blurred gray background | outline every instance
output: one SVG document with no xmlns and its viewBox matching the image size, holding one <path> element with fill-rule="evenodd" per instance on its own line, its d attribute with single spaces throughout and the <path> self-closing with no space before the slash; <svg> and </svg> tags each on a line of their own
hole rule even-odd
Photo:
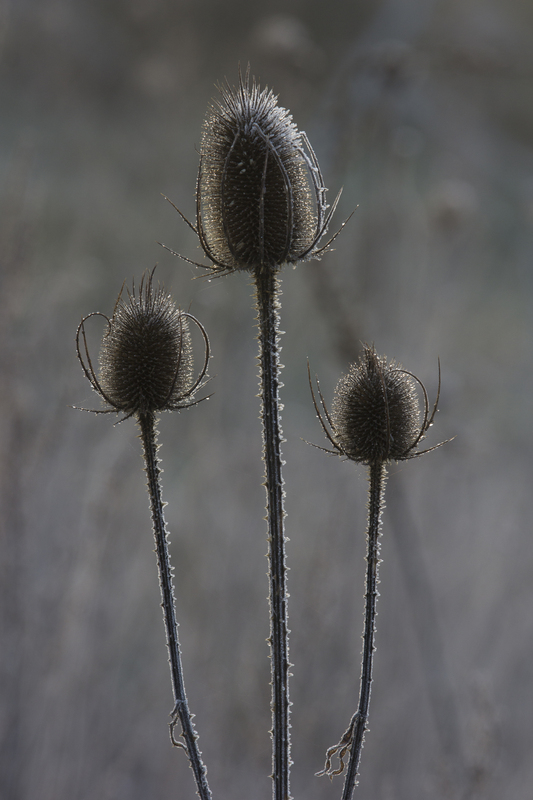
<svg viewBox="0 0 533 800">
<path fill-rule="evenodd" d="M 75 359 L 74 336 L 80 317 L 94 310 L 110 314 L 120 287 L 158 262 L 157 278 L 206 325 L 213 346 L 211 400 L 184 414 L 165 415 L 159 424 L 186 683 L 214 796 L 223 800 L 255 800 L 270 797 L 269 685 L 266 549 L 253 296 L 247 275 L 209 281 L 157 245 L 158 240 L 196 260 L 202 256 L 192 233 L 160 194 L 165 193 L 192 219 L 201 124 L 218 80 L 236 81 L 239 61 L 274 90 L 313 143 L 332 197 L 344 186 L 336 225 L 358 207 L 331 254 L 283 272 L 283 412 L 292 661 L 294 796 L 308 800 L 339 798 L 343 779 L 316 778 L 327 747 L 339 740 L 357 703 L 362 626 L 366 506 L 366 471 L 309 447 L 302 439 L 325 445 L 310 399 L 305 366 L 307 356 L 327 398 L 366 340 L 419 376 L 435 396 L 438 356 L 442 366 L 441 408 L 426 444 L 454 436 L 454 441 L 421 460 L 391 466 L 384 519 L 376 660 L 370 722 L 357 797 L 361 800 L 489 799 L 522 800 L 533 797 L 533 540 L 531 527 L 533 176 L 533 4 L 527 0 L 276 0 L 3 0 L 0 4 L 0 236 L 1 282 L 0 799 L 7 800 L 156 800 L 195 797 L 186 755 L 171 748 L 166 727 L 172 702 L 145 481 L 135 425 L 74 411 L 70 406 L 100 407 Z M 94 354 L 102 330 L 94 321 Z"/>
</svg>

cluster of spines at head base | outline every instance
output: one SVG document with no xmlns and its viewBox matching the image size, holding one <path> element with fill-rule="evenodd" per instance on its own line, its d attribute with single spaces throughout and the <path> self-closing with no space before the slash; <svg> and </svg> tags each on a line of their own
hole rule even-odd
<svg viewBox="0 0 533 800">
<path fill-rule="evenodd" d="M 197 236 L 209 264 L 200 264 L 175 252 L 183 259 L 205 269 L 210 276 L 246 270 L 255 278 L 258 295 L 266 287 L 275 294 L 277 283 L 262 280 L 276 275 L 282 266 L 322 257 L 344 226 L 323 242 L 341 193 L 329 207 L 319 163 L 305 133 L 298 130 L 289 112 L 278 104 L 276 96 L 267 88 L 261 89 L 247 70 L 234 89 L 227 82 L 219 88 L 219 98 L 211 104 L 203 128 L 196 191 L 196 212 L 194 224 L 180 214 Z M 96 413 L 117 413 L 121 419 L 154 420 L 160 412 L 185 409 L 197 404 L 196 394 L 205 384 L 210 353 L 208 336 L 202 324 L 193 316 L 178 309 L 168 292 L 154 283 L 153 271 L 145 274 L 137 288 L 122 289 L 111 317 L 105 317 L 105 328 L 96 367 L 89 351 L 86 334 L 87 316 L 80 323 L 76 339 L 78 356 L 85 375 L 105 406 Z M 377 354 L 373 346 L 364 345 L 361 357 L 339 381 L 329 411 L 317 380 L 318 401 L 309 378 L 313 403 L 328 443 L 327 451 L 383 471 L 387 463 L 415 458 L 428 451 L 419 448 L 436 414 L 438 397 L 431 409 L 422 381 L 396 363 Z M 194 372 L 191 341 L 191 323 L 199 329 L 205 345 L 201 367 Z M 274 315 L 279 307 L 277 296 L 273 300 Z M 424 399 L 421 413 L 419 395 Z"/>
</svg>

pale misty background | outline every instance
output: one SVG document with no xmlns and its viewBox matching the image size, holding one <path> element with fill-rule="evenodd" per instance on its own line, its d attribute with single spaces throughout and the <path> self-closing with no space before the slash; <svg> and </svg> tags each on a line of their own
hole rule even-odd
<svg viewBox="0 0 533 800">
<path fill-rule="evenodd" d="M 246 274 L 207 281 L 156 243 L 200 259 L 194 235 L 160 194 L 168 195 L 188 217 L 194 216 L 194 191 L 202 120 L 218 80 L 236 81 L 239 61 L 276 92 L 314 144 L 331 198 L 344 186 L 336 225 L 358 207 L 332 254 L 283 272 L 283 418 L 289 572 L 293 718 L 293 795 L 308 800 L 339 798 L 343 780 L 313 777 L 356 709 L 362 628 L 366 501 L 365 469 L 324 455 L 301 440 L 325 444 L 311 404 L 306 372 L 307 356 L 329 402 L 337 380 L 366 340 L 419 376 L 435 396 L 438 356 L 442 366 L 441 408 L 426 443 L 457 437 L 434 454 L 390 468 L 384 526 L 376 657 L 370 721 L 356 797 L 360 800 L 525 800 L 533 796 L 533 540 L 531 527 L 533 178 L 533 5 L 527 0 L 357 0 L 283 0 L 260 3 L 241 0 L 3 0 L 0 4 L 1 509 L 0 799 L 8 800 L 186 800 L 196 795 L 185 755 L 169 746 L 167 723 L 172 702 L 145 481 L 135 425 L 74 411 L 72 405 L 100 407 L 76 361 L 73 338 L 81 316 L 95 310 L 111 314 L 120 286 L 158 263 L 156 276 L 208 329 L 212 346 L 210 400 L 187 413 L 165 415 L 159 426 L 187 691 L 216 800 L 257 800 L 271 796 L 266 537 L 252 288 Z M 92 344 L 95 358 L 101 329 L 95 321 Z"/>
</svg>

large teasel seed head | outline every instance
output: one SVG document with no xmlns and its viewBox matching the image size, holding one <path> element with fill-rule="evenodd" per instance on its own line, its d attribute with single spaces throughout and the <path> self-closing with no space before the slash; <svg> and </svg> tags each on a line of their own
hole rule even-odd
<svg viewBox="0 0 533 800">
<path fill-rule="evenodd" d="M 210 352 L 206 332 L 192 315 L 180 311 L 162 287 L 153 287 L 153 272 L 144 276 L 138 290 L 121 290 L 111 319 L 104 317 L 108 323 L 100 348 L 98 377 L 93 367 L 86 341 L 85 324 L 90 315 L 83 320 L 78 329 L 77 348 L 82 367 L 92 386 L 106 404 L 105 412 L 119 412 L 129 416 L 172 410 L 187 407 L 205 375 Z M 203 335 L 206 349 L 204 366 L 198 378 L 194 377 L 189 319 L 197 324 Z"/>
<path fill-rule="evenodd" d="M 394 361 L 388 361 L 386 357 L 378 355 L 373 346 L 365 345 L 362 356 L 338 382 L 330 413 L 327 409 L 319 385 L 318 390 L 322 411 L 320 409 L 309 377 L 314 405 L 326 436 L 335 449 L 331 451 L 357 462 L 369 465 L 412 459 L 441 446 L 444 442 L 425 450 L 419 450 L 418 446 L 432 423 L 437 410 L 439 393 L 430 414 L 427 392 L 421 381 Z M 424 400 L 424 410 L 422 421 L 418 396 L 421 390 Z"/>
<path fill-rule="evenodd" d="M 228 83 L 219 87 L 220 99 L 212 104 L 204 124 L 200 152 L 201 158 L 197 186 L 197 231 L 205 255 L 213 261 L 215 271 L 254 270 L 265 268 L 278 269 L 283 263 L 293 263 L 320 255 L 328 246 L 319 247 L 319 241 L 327 229 L 336 201 L 327 215 L 326 191 L 318 163 L 305 134 L 297 129 L 289 112 L 278 105 L 276 96 L 268 88 L 260 89 L 247 70 L 244 78 L 240 74 L 238 88 L 232 88 Z"/>
</svg>

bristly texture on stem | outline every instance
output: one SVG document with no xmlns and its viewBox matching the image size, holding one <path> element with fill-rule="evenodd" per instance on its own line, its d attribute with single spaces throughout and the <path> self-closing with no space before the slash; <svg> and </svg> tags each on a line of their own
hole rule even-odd
<svg viewBox="0 0 533 800">
<path fill-rule="evenodd" d="M 106 407 L 93 413 L 123 413 L 123 419 L 135 416 L 140 428 L 150 501 L 174 700 L 170 729 L 171 743 L 186 750 L 201 800 L 210 800 L 211 794 L 189 709 L 184 684 L 166 526 L 164 518 L 157 443 L 156 416 L 158 412 L 183 409 L 195 405 L 194 394 L 204 381 L 209 357 L 209 342 L 204 328 L 192 315 L 181 312 L 162 288 L 153 288 L 153 271 L 142 278 L 138 293 L 132 288 L 125 300 L 121 290 L 111 318 L 97 313 L 84 318 L 78 328 L 76 339 L 77 353 L 84 372 L 94 390 L 104 402 Z M 86 320 L 93 316 L 103 316 L 107 323 L 99 355 L 99 376 L 95 372 L 89 351 L 85 328 Z M 194 378 L 189 321 L 193 321 L 201 332 L 205 347 L 204 363 L 198 375 Z M 179 721 L 184 743 L 176 741 L 174 731 Z"/>
<path fill-rule="evenodd" d="M 274 800 L 290 800 L 290 722 L 289 675 L 290 666 L 289 648 L 287 574 L 284 527 L 284 498 L 281 449 L 282 433 L 279 409 L 280 368 L 279 357 L 279 278 L 275 271 L 267 270 L 256 274 L 256 298 L 258 314 L 261 405 L 263 428 L 263 457 L 265 465 L 265 485 L 267 500 L 270 617 L 272 740 L 273 745 L 272 758 L 273 768 L 272 775 Z"/>
<path fill-rule="evenodd" d="M 232 88 L 227 82 L 219 87 L 220 98 L 212 103 L 204 124 L 201 144 L 196 203 L 196 226 L 185 220 L 197 234 L 204 253 L 211 260 L 213 273 L 223 274 L 237 270 L 279 269 L 282 265 L 319 257 L 326 251 L 337 234 L 324 245 L 319 244 L 327 230 L 338 201 L 338 195 L 330 209 L 326 201 L 326 190 L 318 162 L 305 133 L 298 130 L 289 112 L 278 105 L 276 96 L 267 88 L 262 89 L 251 79 L 248 67 L 244 78 L 240 73 L 238 87 Z"/>
<path fill-rule="evenodd" d="M 239 73 L 238 87 L 232 88 L 227 82 L 219 87 L 220 97 L 210 107 L 203 127 L 196 195 L 196 225 L 187 222 L 197 235 L 205 256 L 211 261 L 211 275 L 221 275 L 237 271 L 248 271 L 255 281 L 259 336 L 259 353 L 268 531 L 269 556 L 272 696 L 273 795 L 275 800 L 290 800 L 290 721 L 287 592 L 281 446 L 282 440 L 279 397 L 279 270 L 284 265 L 321 257 L 336 236 L 321 246 L 339 197 L 328 212 L 325 187 L 317 159 L 305 134 L 297 129 L 289 112 L 278 105 L 276 96 L 267 88 L 261 89 L 251 77 L 249 67 L 244 77 Z"/>
<path fill-rule="evenodd" d="M 439 447 L 442 443 L 426 450 L 419 450 L 418 445 L 431 425 L 437 410 L 439 391 L 430 416 L 427 392 L 420 380 L 395 363 L 377 355 L 373 347 L 365 345 L 362 357 L 337 384 L 331 414 L 327 408 L 317 381 L 317 388 L 322 410 L 320 409 L 309 377 L 314 405 L 322 427 L 334 450 L 325 450 L 369 467 L 369 490 L 364 634 L 359 699 L 358 707 L 340 741 L 327 750 L 325 768 L 316 775 L 336 776 L 344 771 L 346 757 L 350 754 L 342 796 L 342 800 L 351 800 L 356 782 L 365 732 L 367 727 L 372 678 L 379 557 L 379 542 L 386 476 L 386 465 L 391 461 L 409 460 Z M 424 395 L 424 414 L 421 424 L 417 390 L 417 383 Z M 336 755 L 339 760 L 339 768 L 332 767 L 332 760 Z"/>
</svg>

